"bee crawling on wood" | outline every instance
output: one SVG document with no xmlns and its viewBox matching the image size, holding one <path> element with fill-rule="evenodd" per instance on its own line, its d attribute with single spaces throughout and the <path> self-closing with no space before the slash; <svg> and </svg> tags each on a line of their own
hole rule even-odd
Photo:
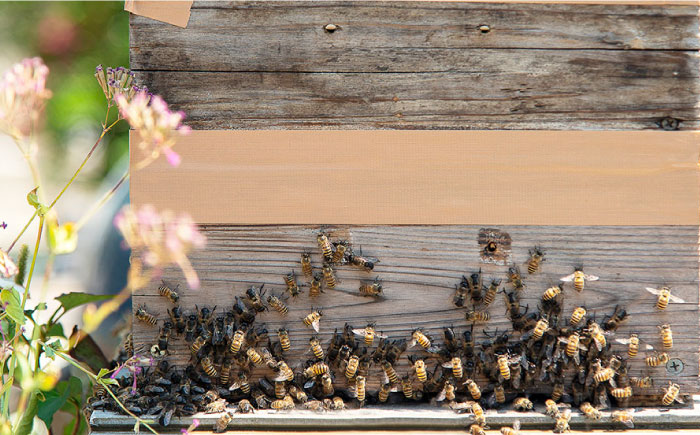
<svg viewBox="0 0 700 435">
<path fill-rule="evenodd" d="M 563 413 L 559 414 L 559 415 L 556 419 L 555 427 L 553 430 L 554 433 L 559 434 L 570 431 L 569 421 L 571 417 L 571 409 L 566 409 Z"/>
<path fill-rule="evenodd" d="M 313 298 L 318 297 L 324 292 L 322 288 L 323 278 L 324 280 L 322 273 L 315 273 L 312 278 L 309 284 L 309 297 Z"/>
<path fill-rule="evenodd" d="M 679 385 L 671 382 L 669 382 L 669 387 L 663 390 L 665 394 L 662 398 L 662 404 L 665 406 L 671 406 L 675 402 L 683 404 L 684 402 L 680 397 L 680 389 Z"/>
<path fill-rule="evenodd" d="M 613 314 L 608 319 L 603 322 L 603 330 L 607 332 L 615 331 L 619 328 L 620 324 L 626 320 L 629 316 L 625 308 L 617 305 L 614 310 Z"/>
<path fill-rule="evenodd" d="M 634 409 L 628 409 L 624 410 L 613 411 L 611 415 L 612 422 L 617 423 L 621 423 L 626 427 L 631 429 L 634 428 Z"/>
<path fill-rule="evenodd" d="M 512 427 L 502 427 L 500 431 L 502 435 L 519 435 L 520 433 L 520 422 L 519 420 L 515 420 Z"/>
<path fill-rule="evenodd" d="M 382 284 L 378 276 L 372 281 L 360 281 L 359 293 L 363 296 L 377 297 L 383 295 L 383 289 Z"/>
<path fill-rule="evenodd" d="M 378 338 L 389 338 L 385 335 L 377 333 L 375 327 L 376 323 L 370 321 L 365 328 L 357 329 L 353 329 L 354 334 L 364 338 L 364 342 L 366 346 L 372 346 L 374 342 L 375 337 Z"/>
<path fill-rule="evenodd" d="M 647 287 L 646 290 L 654 295 L 658 296 L 656 306 L 657 310 L 665 310 L 669 303 L 684 303 L 685 301 L 678 297 L 672 295 L 670 287 L 664 286 L 662 288 L 658 289 Z"/>
<path fill-rule="evenodd" d="M 313 275 L 313 267 L 311 261 L 311 255 L 307 252 L 301 253 L 301 264 L 302 272 L 308 280 L 312 279 Z"/>
<path fill-rule="evenodd" d="M 269 294 L 267 300 L 268 304 L 281 315 L 285 315 L 288 313 L 289 309 L 285 302 L 286 298 L 281 295 L 279 296 L 273 294 Z"/>
<path fill-rule="evenodd" d="M 349 243 L 346 241 L 340 241 L 334 243 L 335 250 L 333 254 L 330 262 L 334 264 L 341 264 L 346 261 L 346 256 L 349 252 Z"/>
<path fill-rule="evenodd" d="M 158 288 L 159 294 L 164 297 L 171 301 L 173 304 L 177 304 L 179 300 L 179 295 L 176 290 L 179 286 L 179 283 L 174 290 L 171 286 L 163 280 Z"/>
<path fill-rule="evenodd" d="M 529 274 L 533 274 L 538 271 L 540 267 L 542 262 L 545 261 L 545 252 L 540 246 L 536 246 L 528 251 L 530 256 L 527 262 L 527 268 Z"/>
<path fill-rule="evenodd" d="M 509 282 L 510 282 L 516 291 L 522 291 L 525 287 L 519 267 L 517 265 L 513 265 L 509 267 L 507 274 Z"/>
<path fill-rule="evenodd" d="M 533 404 L 528 398 L 524 397 L 517 397 L 513 402 L 514 409 L 517 411 L 523 412 L 532 410 L 534 406 Z"/>
<path fill-rule="evenodd" d="M 596 281 L 600 278 L 598 276 L 585 274 L 581 266 L 576 266 L 574 273 L 561 278 L 560 280 L 566 282 L 573 282 L 574 289 L 581 293 L 584 289 L 586 281 Z"/>
<path fill-rule="evenodd" d="M 673 339 L 671 326 L 669 324 L 665 324 L 658 327 L 659 328 L 662 341 L 664 350 L 670 350 L 673 346 Z"/>
<path fill-rule="evenodd" d="M 265 292 L 263 283 L 260 288 L 253 286 L 250 287 L 246 290 L 244 302 L 249 308 L 254 310 L 257 312 L 262 312 L 268 310 L 264 303 L 264 296 Z"/>
<path fill-rule="evenodd" d="M 146 306 L 142 304 L 136 311 L 134 315 L 138 320 L 152 326 L 156 325 L 157 321 L 156 317 L 146 311 Z"/>
<path fill-rule="evenodd" d="M 325 233 L 321 232 L 317 236 L 317 242 L 322 255 L 325 261 L 331 261 L 333 256 L 333 247 L 328 237 Z"/>
<path fill-rule="evenodd" d="M 588 402 L 584 402 L 580 407 L 580 411 L 583 413 L 586 418 L 595 420 L 599 420 L 602 418 L 602 414 L 600 410 L 595 407 Z"/>
<path fill-rule="evenodd" d="M 284 276 L 284 280 L 287 287 L 287 290 L 291 297 L 296 298 L 301 292 L 299 285 L 297 283 L 296 276 L 293 270 L 290 273 Z"/>
<path fill-rule="evenodd" d="M 312 312 L 302 319 L 302 321 L 307 327 L 311 327 L 318 333 L 320 330 L 320 321 L 323 314 L 321 310 L 312 307 Z"/>
</svg>

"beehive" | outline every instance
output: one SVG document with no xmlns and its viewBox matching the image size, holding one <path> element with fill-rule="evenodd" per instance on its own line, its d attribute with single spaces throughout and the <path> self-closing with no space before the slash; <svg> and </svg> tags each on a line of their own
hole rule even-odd
<svg viewBox="0 0 700 435">
<path fill-rule="evenodd" d="M 135 16 L 131 20 L 131 64 L 141 83 L 187 114 L 193 134 L 176 146 L 184 161 L 176 171 L 157 164 L 132 175 L 132 201 L 191 212 L 202 225 L 210 244 L 191 259 L 202 280 L 202 290 L 192 291 L 181 285 L 182 305 L 227 306 L 251 284 L 283 290 L 283 275 L 299 267 L 300 252 L 317 250 L 315 236 L 320 228 L 381 260 L 373 274 L 339 269 L 340 285 L 315 301 L 303 296 L 291 304 L 287 320 L 268 312 L 259 317 L 272 330 L 285 324 L 292 336 L 296 355 L 301 358 L 311 333 L 299 320 L 314 306 L 323 306 L 322 335 L 324 342 L 347 321 L 359 327 L 372 320 L 387 336 L 406 337 L 418 326 L 439 338 L 443 325 L 465 330 L 464 310 L 456 310 L 449 301 L 461 276 L 481 268 L 486 276 L 503 277 L 509 263 L 523 264 L 531 247 L 542 244 L 548 254 L 542 273 L 528 279 L 523 303 L 536 308 L 542 291 L 579 264 L 602 278 L 579 293 L 566 291 L 565 312 L 582 303 L 599 318 L 623 304 L 632 315 L 619 334 L 638 333 L 643 340 L 659 347 L 658 325 L 670 321 L 674 330 L 673 364 L 652 371 L 658 386 L 677 381 L 686 394 L 698 392 L 698 219 L 697 152 L 693 130 L 698 127 L 698 5 L 688 4 L 516 4 L 426 1 L 348 2 L 196 2 L 186 29 Z M 646 288 L 665 284 L 687 302 L 658 313 Z M 144 304 L 164 319 L 169 306 L 153 285 L 134 295 L 134 307 Z M 379 275 L 384 280 L 386 298 L 378 301 L 357 296 L 358 281 Z M 490 310 L 493 320 L 475 331 L 505 329 L 508 324 L 500 296 Z M 134 323 L 136 347 L 153 344 L 158 331 Z M 171 343 L 178 364 L 189 359 L 184 342 Z M 166 270 L 166 280 L 183 282 L 177 270 Z M 632 366 L 631 375 L 645 373 L 641 358 Z M 484 249 L 489 240 L 498 242 L 495 255 Z M 502 132 L 434 130 L 510 130 Z"/>
</svg>

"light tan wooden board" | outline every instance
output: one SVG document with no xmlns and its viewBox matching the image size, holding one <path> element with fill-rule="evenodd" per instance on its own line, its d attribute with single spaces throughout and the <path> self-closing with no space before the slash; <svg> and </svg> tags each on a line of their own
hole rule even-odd
<svg viewBox="0 0 700 435">
<path fill-rule="evenodd" d="M 621 227 L 580 227 L 522 226 L 499 228 L 512 236 L 512 262 L 521 263 L 527 259 L 527 249 L 539 243 L 548 251 L 542 272 L 527 278 L 523 302 L 535 310 L 544 289 L 572 271 L 575 264 L 583 263 L 587 272 L 602 277 L 579 294 L 566 286 L 565 313 L 569 315 L 574 307 L 585 304 L 600 322 L 618 303 L 626 306 L 632 317 L 619 329 L 618 336 L 627 337 L 629 333 L 638 333 L 643 341 L 660 348 L 657 325 L 670 322 L 674 331 L 674 348 L 670 355 L 685 362 L 685 370 L 678 376 L 670 376 L 663 366 L 650 371 L 659 387 L 671 381 L 680 383 L 685 393 L 698 391 L 698 275 L 697 226 Z M 322 338 L 326 345 L 334 328 L 341 328 L 346 321 L 359 328 L 369 321 L 377 321 L 377 329 L 394 338 L 408 337 L 413 328 L 420 327 L 441 340 L 441 327 L 453 324 L 460 332 L 467 328 L 463 309 L 456 309 L 451 302 L 455 285 L 463 274 L 482 268 L 486 277 L 504 277 L 506 266 L 480 263 L 477 226 L 367 226 L 348 228 L 328 228 L 333 238 L 348 239 L 366 254 L 381 259 L 373 274 L 345 267 L 339 268 L 340 286 L 312 301 L 306 293 L 290 305 L 290 313 L 285 319 L 273 312 L 258 316 L 272 332 L 282 325 L 290 329 L 294 349 L 287 360 L 293 366 L 310 355 L 304 355 L 311 332 L 300 321 L 313 305 L 323 307 Z M 206 250 L 192 255 L 192 261 L 202 280 L 202 288 L 196 291 L 188 290 L 178 271 L 166 270 L 165 278 L 181 283 L 182 307 L 209 305 L 228 309 L 236 295 L 241 295 L 249 285 L 265 283 L 267 289 L 280 292 L 284 289 L 283 275 L 293 269 L 300 275 L 299 256 L 305 249 L 314 252 L 314 265 L 319 266 L 315 237 L 318 227 L 290 226 L 207 226 L 203 229 L 209 240 Z M 158 295 L 154 284 L 134 295 L 134 307 L 144 304 L 163 320 L 171 304 Z M 662 313 L 654 309 L 655 297 L 643 289 L 665 284 L 672 286 L 675 295 L 685 299 L 685 304 L 672 304 Z M 358 280 L 376 277 L 383 278 L 386 300 L 378 301 L 357 295 Z M 493 317 L 486 328 L 503 331 L 511 325 L 504 315 L 504 301 L 500 296 L 489 310 Z M 158 330 L 136 322 L 133 332 L 137 348 L 152 345 Z M 190 355 L 183 340 L 172 340 L 173 362 L 185 365 Z M 631 375 L 646 374 L 641 354 L 631 364 Z M 375 388 L 379 379 L 379 368 L 373 368 L 370 390 Z M 400 375 L 408 371 L 405 356 L 398 368 Z M 660 394 L 660 387 L 649 391 L 637 391 L 636 394 Z M 476 327 L 477 338 L 483 338 L 482 327 Z M 625 347 L 617 344 L 614 349 L 623 352 Z"/>
<path fill-rule="evenodd" d="M 336 2 L 312 3 L 298 2 L 229 2 L 195 3 L 188 29 L 180 29 L 140 17 L 131 17 L 131 60 L 141 82 L 189 115 L 188 124 L 197 129 L 288 128 L 598 129 L 657 129 L 659 120 L 669 116 L 681 120 L 680 129 L 697 129 L 698 62 L 697 51 L 698 6 L 487 4 L 452 2 Z M 331 34 L 322 29 L 329 22 L 342 27 Z M 487 22 L 494 30 L 484 35 L 476 27 Z"/>
</svg>

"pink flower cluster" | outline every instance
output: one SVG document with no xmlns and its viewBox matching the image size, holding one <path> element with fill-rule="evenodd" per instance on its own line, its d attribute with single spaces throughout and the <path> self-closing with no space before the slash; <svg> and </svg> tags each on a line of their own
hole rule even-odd
<svg viewBox="0 0 700 435">
<path fill-rule="evenodd" d="M 145 91 L 137 92 L 130 98 L 123 94 L 119 94 L 115 97 L 121 114 L 129 123 L 131 127 L 139 132 L 140 138 L 137 147 L 146 154 L 145 162 L 149 163 L 157 158 L 160 154 L 164 154 L 168 162 L 173 166 L 178 166 L 180 162 L 180 156 L 171 149 L 175 144 L 177 135 L 184 135 L 190 133 L 190 128 L 181 124 L 186 115 L 180 111 L 174 112 L 169 110 L 167 103 L 160 96 L 154 96 Z"/>
<path fill-rule="evenodd" d="M 6 71 L 0 83 L 0 129 L 14 136 L 23 137 L 28 135 L 36 123 L 45 105 L 45 101 L 53 95 L 46 87 L 46 81 L 50 70 L 39 57 L 25 59 L 13 66 L 10 70 Z"/>
<path fill-rule="evenodd" d="M 145 264 L 155 269 L 157 275 L 166 265 L 175 264 L 181 268 L 190 287 L 199 288 L 199 280 L 188 259 L 187 255 L 195 248 L 202 248 L 206 243 L 206 239 L 188 214 L 175 215 L 171 210 L 158 213 L 151 205 L 145 205 L 136 211 L 129 206 L 125 206 L 115 218 L 114 223 L 122 234 L 127 245 L 140 253 Z"/>
<path fill-rule="evenodd" d="M 147 88 L 140 88 L 135 85 L 133 72 L 126 68 L 122 67 L 113 68 L 109 67 L 105 70 L 102 65 L 98 65 L 95 72 L 95 76 L 107 100 L 111 105 L 117 95 L 124 95 L 127 99 L 131 99 L 135 94 L 142 91 L 147 92 Z"/>
</svg>

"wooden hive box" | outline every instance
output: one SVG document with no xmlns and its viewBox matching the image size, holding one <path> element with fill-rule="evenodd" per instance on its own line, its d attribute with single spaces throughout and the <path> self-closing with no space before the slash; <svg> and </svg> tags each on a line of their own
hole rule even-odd
<svg viewBox="0 0 700 435">
<path fill-rule="evenodd" d="M 660 349 L 658 325 L 672 323 L 675 339 L 671 365 L 652 369 L 655 389 L 634 391 L 641 403 L 671 381 L 680 384 L 684 395 L 698 392 L 698 154 L 697 145 L 699 72 L 698 6 L 687 1 L 670 4 L 518 4 L 441 1 L 315 1 L 194 1 L 186 29 L 132 14 L 130 25 L 132 67 L 141 83 L 186 114 L 193 133 L 175 146 L 184 162 L 174 171 L 160 161 L 132 175 L 132 202 L 191 212 L 208 238 L 208 247 L 191 258 L 203 284 L 199 291 L 188 290 L 178 270 L 167 270 L 164 279 L 180 283 L 182 306 L 207 305 L 226 308 L 252 284 L 280 292 L 284 287 L 283 275 L 299 268 L 300 252 L 312 251 L 315 267 L 320 264 L 315 237 L 320 228 L 381 260 L 372 274 L 340 267 L 338 288 L 313 301 L 305 294 L 292 303 L 286 319 L 271 312 L 260 315 L 270 331 L 286 325 L 293 339 L 293 360 L 303 359 L 311 332 L 299 321 L 314 305 L 323 307 L 321 338 L 327 344 L 334 329 L 349 321 L 358 328 L 370 321 L 391 338 L 406 337 L 418 326 L 438 338 L 444 325 L 466 330 L 465 311 L 450 304 L 459 277 L 481 268 L 486 277 L 504 277 L 509 264 L 522 264 L 534 244 L 545 247 L 547 258 L 542 272 L 527 278 L 522 302 L 535 310 L 545 289 L 582 263 L 586 272 L 602 277 L 580 293 L 566 287 L 564 313 L 582 304 L 599 319 L 619 305 L 626 306 L 631 318 L 618 330 L 617 337 L 634 333 Z M 162 319 L 170 308 L 153 283 L 133 296 L 134 308 L 144 304 Z M 661 312 L 654 308 L 655 298 L 643 289 L 667 284 L 684 300 Z M 490 308 L 491 322 L 474 330 L 478 341 L 483 339 L 482 329 L 504 331 L 509 325 L 501 295 Z M 377 301 L 357 295 L 359 280 L 377 277 L 384 281 L 385 299 Z M 147 348 L 156 340 L 157 329 L 134 322 L 135 347 Z M 172 340 L 173 361 L 184 366 L 190 358 L 185 341 Z M 642 355 L 631 366 L 630 375 L 646 375 Z M 498 242 L 495 254 L 485 249 L 488 241 Z"/>
</svg>

